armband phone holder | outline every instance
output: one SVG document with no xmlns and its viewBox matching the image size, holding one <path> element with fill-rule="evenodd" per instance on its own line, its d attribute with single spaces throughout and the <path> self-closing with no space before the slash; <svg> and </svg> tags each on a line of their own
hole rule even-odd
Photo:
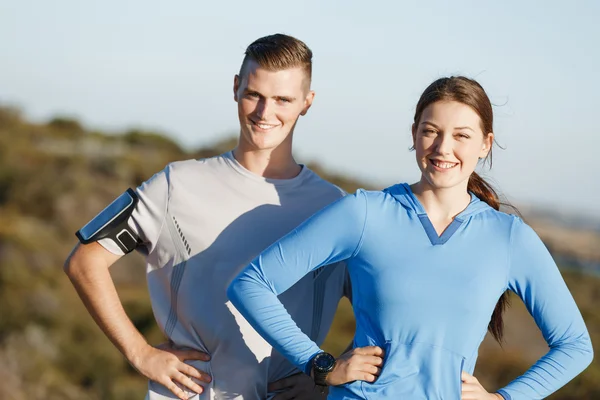
<svg viewBox="0 0 600 400">
<path fill-rule="evenodd" d="M 76 235 L 82 244 L 88 244 L 105 238 L 109 238 L 118 245 L 120 249 L 126 253 L 133 251 L 141 242 L 140 238 L 131 228 L 128 224 L 128 221 L 139 200 L 136 192 L 132 189 L 128 187 L 127 191 L 118 197 L 95 217 L 77 232 Z"/>
</svg>

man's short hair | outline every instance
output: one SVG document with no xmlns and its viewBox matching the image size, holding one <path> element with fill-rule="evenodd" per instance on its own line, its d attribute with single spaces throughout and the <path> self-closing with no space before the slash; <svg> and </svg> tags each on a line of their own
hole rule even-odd
<svg viewBox="0 0 600 400">
<path fill-rule="evenodd" d="M 239 75 L 241 78 L 246 71 L 244 70 L 248 60 L 253 60 L 262 68 L 271 71 L 278 71 L 293 68 L 302 68 L 308 76 L 309 83 L 312 75 L 312 52 L 305 43 L 291 36 L 283 34 L 274 34 L 268 36 L 262 37 L 256 40 L 248 46 L 245 52 L 245 56 L 240 69 Z"/>
</svg>

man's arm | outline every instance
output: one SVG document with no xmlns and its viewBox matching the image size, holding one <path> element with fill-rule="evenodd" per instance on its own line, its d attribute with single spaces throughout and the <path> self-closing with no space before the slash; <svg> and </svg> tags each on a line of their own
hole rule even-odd
<svg viewBox="0 0 600 400">
<path fill-rule="evenodd" d="M 202 393 L 202 387 L 193 381 L 191 377 L 198 379 L 205 382 L 210 382 L 210 376 L 184 363 L 184 359 L 208 361 L 209 355 L 197 351 L 161 350 L 149 345 L 144 337 L 137 329 L 128 317 L 120 301 L 115 285 L 109 272 L 109 267 L 122 256 L 113 254 L 97 243 L 85 245 L 78 244 L 71 253 L 65 262 L 64 269 L 88 311 L 96 323 L 117 348 L 138 371 L 148 378 L 165 386 L 181 399 L 188 399 L 180 385 L 197 393 Z"/>
</svg>

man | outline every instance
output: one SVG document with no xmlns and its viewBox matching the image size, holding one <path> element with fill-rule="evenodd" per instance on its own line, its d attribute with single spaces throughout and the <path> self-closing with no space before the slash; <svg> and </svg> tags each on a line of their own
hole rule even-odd
<svg viewBox="0 0 600 400">
<path fill-rule="evenodd" d="M 151 346 L 129 320 L 119 300 L 108 268 L 126 252 L 110 238 L 77 246 L 65 263 L 65 270 L 96 323 L 136 369 L 150 379 L 147 399 L 181 398 L 210 399 L 312 399 L 321 396 L 310 379 L 296 370 L 258 335 L 227 300 L 226 289 L 232 278 L 260 252 L 317 211 L 342 196 L 341 190 L 320 178 L 306 167 L 297 163 L 292 155 L 292 137 L 298 118 L 308 112 L 315 94 L 311 89 L 312 52 L 304 43 L 290 36 L 277 34 L 258 39 L 248 47 L 239 73 L 234 80 L 234 98 L 237 103 L 240 126 L 239 143 L 233 151 L 213 158 L 172 163 L 138 188 L 135 193 L 139 200 L 127 223 L 127 228 L 138 243 L 137 249 L 147 257 L 147 278 L 153 310 L 158 323 L 169 340 L 169 345 Z M 317 343 L 322 343 L 329 329 L 340 298 L 348 289 L 343 264 L 310 274 L 280 297 L 297 324 Z M 278 395 L 273 390 L 289 387 L 288 391 Z"/>
</svg>

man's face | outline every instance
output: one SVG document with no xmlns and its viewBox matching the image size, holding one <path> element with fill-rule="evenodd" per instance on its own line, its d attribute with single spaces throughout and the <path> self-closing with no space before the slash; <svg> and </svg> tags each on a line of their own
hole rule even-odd
<svg viewBox="0 0 600 400">
<path fill-rule="evenodd" d="M 312 103 L 314 96 L 314 92 L 310 91 L 308 78 L 306 72 L 301 68 L 294 68 L 277 71 L 269 71 L 260 67 L 254 60 L 247 60 L 246 64 L 243 69 L 243 76 L 236 76 L 234 82 L 234 98 L 238 105 L 238 113 L 241 129 L 239 146 L 245 150 L 273 150 L 283 143 L 291 144 L 293 129 L 300 115 L 305 115 Z"/>
</svg>

